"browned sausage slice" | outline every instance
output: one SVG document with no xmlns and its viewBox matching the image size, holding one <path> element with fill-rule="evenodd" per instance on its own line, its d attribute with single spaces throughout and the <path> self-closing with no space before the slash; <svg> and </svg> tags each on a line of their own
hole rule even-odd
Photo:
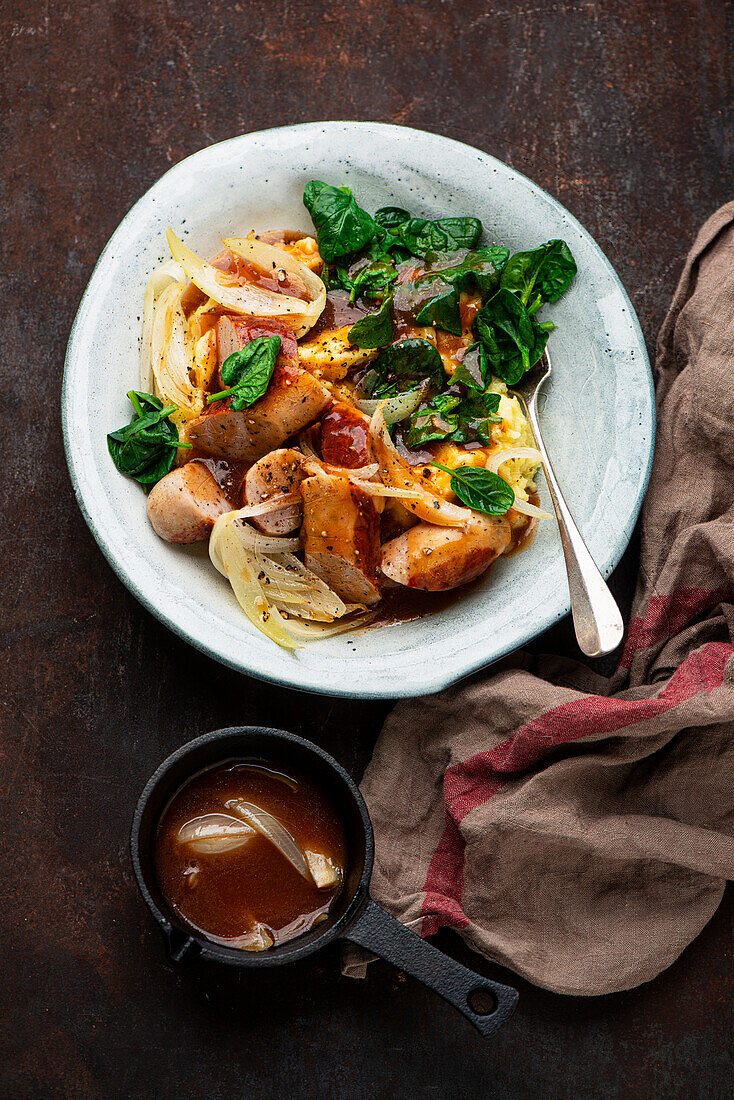
<svg viewBox="0 0 734 1100">
<path fill-rule="evenodd" d="M 205 540 L 209 535 L 216 519 L 219 515 L 231 510 L 231 505 L 210 472 L 202 463 L 193 461 L 172 470 L 153 487 L 147 499 L 147 511 L 150 522 L 157 534 L 168 541 L 182 544 Z"/>
<path fill-rule="evenodd" d="M 184 439 L 205 454 L 227 459 L 253 462 L 282 445 L 288 438 L 314 422 L 330 406 L 332 399 L 328 390 L 309 373 L 296 366 L 286 363 L 276 366 L 267 393 L 250 407 L 238 412 L 230 409 L 228 400 L 217 401 L 202 415 L 188 422 L 184 432 Z"/>
<path fill-rule="evenodd" d="M 469 582 L 486 570 L 492 562 L 508 548 L 511 540 L 510 523 L 506 517 L 481 516 L 475 513 L 463 528 L 439 527 L 422 522 L 382 546 L 381 572 L 396 583 L 425 591 L 445 591 Z"/>
<path fill-rule="evenodd" d="M 298 491 L 305 474 L 306 459 L 300 452 L 292 449 L 279 449 L 269 453 L 250 468 L 245 479 L 245 492 L 247 504 L 251 506 L 268 500 L 274 496 Z M 278 536 L 285 535 L 301 527 L 303 513 L 302 502 L 299 500 L 268 514 L 251 518 L 250 522 L 265 533 Z"/>
<path fill-rule="evenodd" d="M 303 532 L 306 565 L 347 602 L 374 604 L 381 598 L 376 572 L 380 557 L 379 516 L 369 495 L 349 482 L 346 477 L 321 475 L 304 479 L 301 484 L 304 512 Z"/>
</svg>

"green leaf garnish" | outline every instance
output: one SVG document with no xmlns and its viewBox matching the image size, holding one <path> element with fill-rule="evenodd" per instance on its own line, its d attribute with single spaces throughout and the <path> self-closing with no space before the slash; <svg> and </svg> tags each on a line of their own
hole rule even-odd
<svg viewBox="0 0 734 1100">
<path fill-rule="evenodd" d="M 488 246 L 468 253 L 458 263 L 435 269 L 416 280 L 419 285 L 424 281 L 433 278 L 438 278 L 456 287 L 458 291 L 478 292 L 484 296 L 491 294 L 498 288 L 500 276 L 510 254 L 508 249 L 500 246 Z"/>
<path fill-rule="evenodd" d="M 434 326 L 454 335 L 461 336 L 462 329 L 459 305 L 458 290 L 454 287 L 436 280 L 436 288 L 438 292 L 423 305 L 416 315 L 415 320 L 418 325 Z"/>
<path fill-rule="evenodd" d="M 447 441 L 462 443 L 479 442 L 486 446 L 491 443 L 492 426 L 502 420 L 496 415 L 499 407 L 500 395 L 495 393 L 478 393 L 471 391 L 463 395 L 458 390 L 451 390 L 437 395 L 429 401 L 422 404 L 410 418 L 408 430 L 405 436 L 406 445 L 415 450 L 430 442 Z"/>
<path fill-rule="evenodd" d="M 431 253 L 444 253 L 466 248 L 473 249 L 482 235 L 482 224 L 478 219 L 470 217 L 451 217 L 432 221 L 422 219 L 412 218 L 398 226 L 397 233 L 404 245 L 413 255 L 424 258 Z"/>
<path fill-rule="evenodd" d="M 146 486 L 153 485 L 168 473 L 173 466 L 177 450 L 181 448 L 190 449 L 192 444 L 179 442 L 177 427 L 168 419 L 177 409 L 173 404 L 164 407 L 157 397 L 143 392 L 131 390 L 127 395 L 134 409 L 133 417 L 128 425 L 107 435 L 108 449 L 114 463 L 119 471 Z"/>
<path fill-rule="evenodd" d="M 467 348 L 462 360 L 452 376 L 452 385 L 461 384 L 474 391 L 483 392 L 491 382 L 491 373 L 484 348 L 481 342 L 475 342 Z"/>
<path fill-rule="evenodd" d="M 501 286 L 516 293 L 531 315 L 543 304 L 557 300 L 566 290 L 577 273 L 577 265 L 565 241 L 555 239 L 533 250 L 515 253 L 507 262 L 502 273 Z"/>
<path fill-rule="evenodd" d="M 351 281 L 349 304 L 353 304 L 358 296 L 365 296 L 371 298 L 378 297 L 382 302 L 397 278 L 398 273 L 389 256 L 383 255 L 375 259 L 357 273 Z"/>
<path fill-rule="evenodd" d="M 374 216 L 374 220 L 380 227 L 389 231 L 393 232 L 405 223 L 411 220 L 411 216 L 409 212 L 402 208 L 394 207 L 384 207 L 377 210 Z"/>
<path fill-rule="evenodd" d="M 394 331 L 391 308 L 392 302 L 392 295 L 386 297 L 378 311 L 369 314 L 359 320 L 349 329 L 348 338 L 350 344 L 359 347 L 370 349 L 376 349 L 388 344 L 392 340 Z"/>
<path fill-rule="evenodd" d="M 429 464 L 450 474 L 450 487 L 457 497 L 470 508 L 492 515 L 505 515 L 514 503 L 515 495 L 512 487 L 497 474 L 482 467 L 462 466 L 452 469 L 433 461 Z"/>
<path fill-rule="evenodd" d="M 376 235 L 378 226 L 371 216 L 358 205 L 350 189 L 345 187 L 336 188 L 319 181 L 310 181 L 305 187 L 303 201 L 316 228 L 319 250 L 323 259 L 329 263 L 362 250 Z"/>
<path fill-rule="evenodd" d="M 482 307 L 475 320 L 475 327 L 485 351 L 492 373 L 510 385 L 515 385 L 522 377 L 540 358 L 547 343 L 549 331 L 547 327 L 534 321 L 520 298 L 507 288 L 500 287 L 496 294 Z"/>
<path fill-rule="evenodd" d="M 207 402 L 211 403 L 230 398 L 230 408 L 239 412 L 255 403 L 267 390 L 281 346 L 280 336 L 271 337 L 258 337 L 226 358 L 221 367 L 222 379 L 230 388 L 207 397 Z"/>
<path fill-rule="evenodd" d="M 369 389 L 369 396 L 387 396 L 413 388 L 416 382 L 428 382 L 438 390 L 445 382 L 442 360 L 435 346 L 426 340 L 418 338 L 409 338 L 385 347 L 371 364 L 371 368 L 362 383 L 364 389 L 365 383 Z"/>
</svg>

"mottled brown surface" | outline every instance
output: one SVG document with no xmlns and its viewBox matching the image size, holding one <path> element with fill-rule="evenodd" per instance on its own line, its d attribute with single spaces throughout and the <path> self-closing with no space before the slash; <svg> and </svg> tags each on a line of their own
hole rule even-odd
<svg viewBox="0 0 734 1100">
<path fill-rule="evenodd" d="M 732 194 L 732 6 L 719 0 L 620 0 L 486 5 L 474 2 L 234 3 L 3 0 L 2 282 L 5 324 L 2 407 L 5 480 L 2 627 L 2 873 L 3 971 L 0 987 L 0 1093 L 10 1096 L 199 1097 L 729 1097 L 731 1088 L 732 895 L 684 957 L 650 986 L 624 995 L 578 1002 L 521 986 L 521 1006 L 512 1024 L 490 1044 L 425 990 L 379 963 L 361 986 L 339 978 L 334 955 L 297 969 L 254 977 L 211 971 L 173 972 L 133 887 L 126 849 L 131 809 L 150 770 L 174 747 L 199 731 L 227 724 L 266 721 L 313 737 L 359 775 L 387 706 L 306 697 L 239 677 L 189 649 L 144 612 L 114 577 L 85 527 L 68 482 L 60 438 L 58 404 L 64 350 L 74 312 L 97 255 L 124 213 L 168 166 L 202 146 L 244 131 L 321 118 L 377 119 L 426 128 L 472 142 L 530 175 L 568 206 L 600 241 L 631 294 L 651 347 L 685 252 L 702 219 Z M 635 567 L 632 553 L 617 572 L 616 590 L 626 599 Z M 569 630 L 562 625 L 541 644 L 570 652 Z M 459 942 L 446 936 L 445 946 L 467 956 Z"/>
</svg>

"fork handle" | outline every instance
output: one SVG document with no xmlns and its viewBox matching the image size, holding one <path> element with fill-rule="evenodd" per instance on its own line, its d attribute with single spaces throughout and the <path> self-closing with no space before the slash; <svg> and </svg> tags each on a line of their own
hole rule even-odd
<svg viewBox="0 0 734 1100">
<path fill-rule="evenodd" d="M 622 616 L 615 600 L 595 563 L 571 514 L 560 487 L 544 444 L 539 426 L 535 402 L 531 402 L 528 413 L 542 459 L 551 498 L 558 522 L 568 578 L 572 615 L 576 637 L 580 648 L 586 656 L 595 657 L 610 653 L 621 643 L 624 630 Z"/>
</svg>

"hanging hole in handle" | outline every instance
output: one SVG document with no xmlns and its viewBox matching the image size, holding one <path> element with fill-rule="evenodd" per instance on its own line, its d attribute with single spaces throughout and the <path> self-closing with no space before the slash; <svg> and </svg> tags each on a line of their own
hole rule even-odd
<svg viewBox="0 0 734 1100">
<path fill-rule="evenodd" d="M 482 988 L 471 990 L 467 997 L 467 1002 L 470 1009 L 476 1014 L 480 1016 L 488 1016 L 492 1014 L 497 1010 L 498 1004 L 497 998 L 489 991 Z"/>
</svg>

